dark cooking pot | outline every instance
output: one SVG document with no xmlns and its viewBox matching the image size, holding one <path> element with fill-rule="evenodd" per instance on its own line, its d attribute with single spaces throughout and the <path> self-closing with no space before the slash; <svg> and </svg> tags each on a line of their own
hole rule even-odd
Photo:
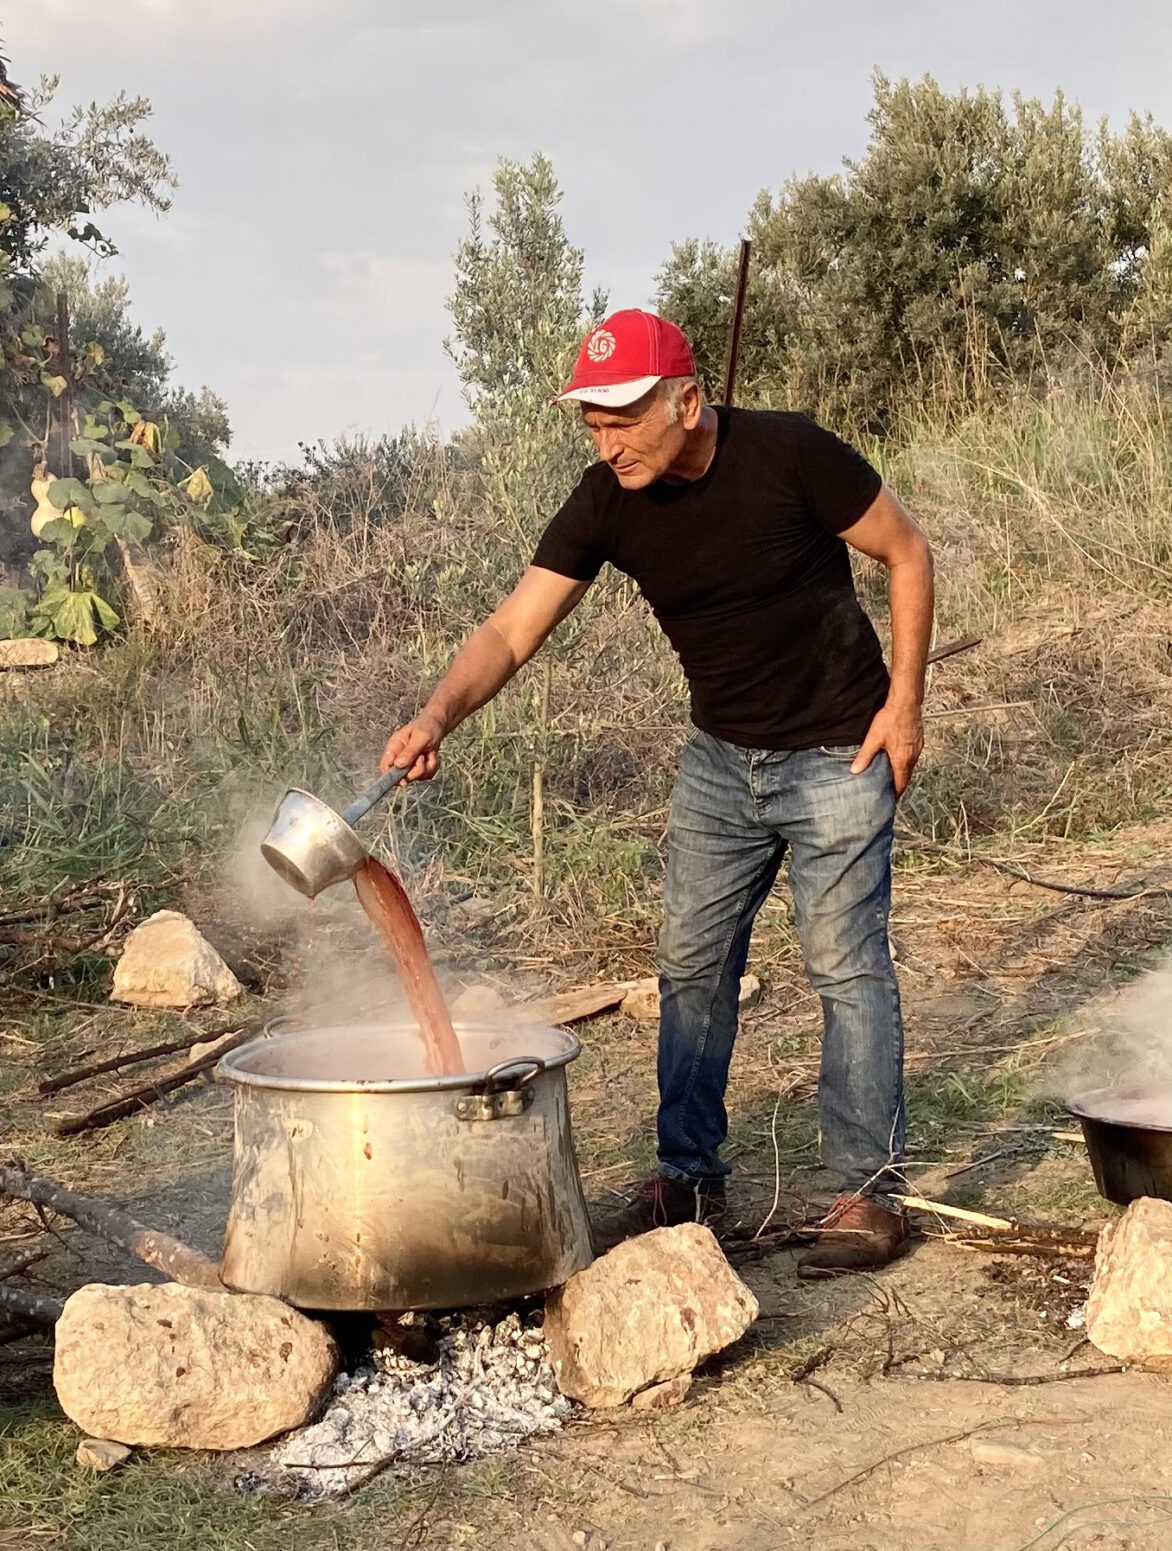
<svg viewBox="0 0 1172 1551">
<path fill-rule="evenodd" d="M 1172 1094 L 1134 1084 L 1094 1089 L 1067 1101 L 1066 1110 L 1079 1119 L 1099 1194 L 1108 1200 L 1124 1206 L 1141 1197 L 1152 1197 L 1172 1201 Z"/>
</svg>

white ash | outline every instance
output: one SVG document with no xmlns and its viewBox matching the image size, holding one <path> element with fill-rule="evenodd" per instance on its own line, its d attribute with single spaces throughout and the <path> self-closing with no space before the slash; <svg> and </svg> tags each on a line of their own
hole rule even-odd
<svg viewBox="0 0 1172 1551">
<path fill-rule="evenodd" d="M 376 1350 L 352 1373 L 339 1376 L 325 1414 L 318 1422 L 286 1438 L 273 1450 L 264 1469 L 238 1478 L 240 1488 L 303 1500 L 342 1495 L 394 1466 L 461 1462 L 513 1448 L 526 1437 L 558 1430 L 574 1408 L 558 1391 L 541 1328 L 524 1324 L 516 1312 L 497 1323 L 451 1316 L 442 1320 L 437 1360 L 416 1361 L 389 1349 Z"/>
</svg>

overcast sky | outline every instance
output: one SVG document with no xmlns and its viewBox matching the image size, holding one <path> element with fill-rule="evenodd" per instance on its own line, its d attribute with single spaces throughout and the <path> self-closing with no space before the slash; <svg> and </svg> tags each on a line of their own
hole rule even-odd
<svg viewBox="0 0 1172 1551">
<path fill-rule="evenodd" d="M 452 251 L 464 231 L 466 191 L 487 184 L 496 158 L 550 154 L 563 187 L 566 228 L 586 253 L 588 286 L 605 286 L 614 306 L 647 304 L 672 240 L 695 234 L 733 242 L 755 194 L 795 173 L 831 170 L 865 145 L 870 72 L 936 77 L 949 88 L 982 83 L 1049 97 L 1059 86 L 1095 117 L 1145 109 L 1172 123 L 1172 4 L 1163 0 L 987 0 L 961 8 L 951 0 L 832 0 L 819 6 L 782 0 L 206 0 L 0 0 L 0 26 L 16 81 L 31 82 L 43 71 L 62 75 L 59 105 L 107 98 L 122 88 L 154 101 L 153 137 L 171 155 L 181 186 L 166 218 L 123 208 L 101 221 L 121 250 L 112 265 L 130 279 L 137 322 L 164 328 L 184 386 L 210 385 L 229 401 L 236 456 L 292 457 L 299 441 L 436 420 L 449 429 L 465 417 L 458 383 L 443 351 Z"/>
</svg>

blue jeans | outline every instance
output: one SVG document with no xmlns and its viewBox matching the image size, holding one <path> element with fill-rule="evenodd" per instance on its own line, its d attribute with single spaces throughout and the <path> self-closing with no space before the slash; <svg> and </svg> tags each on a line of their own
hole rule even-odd
<svg viewBox="0 0 1172 1551">
<path fill-rule="evenodd" d="M 903 1039 L 899 993 L 888 942 L 895 795 L 889 761 L 881 753 L 861 775 L 850 774 L 854 747 L 776 752 L 744 749 L 698 732 L 684 749 L 671 805 L 660 956 L 661 1015 L 658 1064 L 660 1173 L 690 1182 L 718 1179 L 730 1171 L 718 1154 L 728 1132 L 724 1098 L 738 1020 L 738 993 L 755 916 L 769 893 L 787 848 L 797 931 L 807 974 L 822 1003 L 824 1026 L 819 1093 L 822 1160 L 846 1189 L 880 1197 L 899 1188 L 905 1136 L 902 1084 Z"/>
</svg>

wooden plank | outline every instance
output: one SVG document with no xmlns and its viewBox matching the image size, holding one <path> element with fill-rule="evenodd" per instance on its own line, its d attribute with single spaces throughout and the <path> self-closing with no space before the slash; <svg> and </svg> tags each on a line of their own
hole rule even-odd
<svg viewBox="0 0 1172 1551">
<path fill-rule="evenodd" d="M 530 1002 L 515 1004 L 501 1009 L 501 1016 L 514 1017 L 524 1023 L 537 1023 L 552 1025 L 573 1023 L 612 1009 L 620 1005 L 631 986 L 631 982 L 617 982 L 578 988 L 567 992 Z"/>
</svg>

